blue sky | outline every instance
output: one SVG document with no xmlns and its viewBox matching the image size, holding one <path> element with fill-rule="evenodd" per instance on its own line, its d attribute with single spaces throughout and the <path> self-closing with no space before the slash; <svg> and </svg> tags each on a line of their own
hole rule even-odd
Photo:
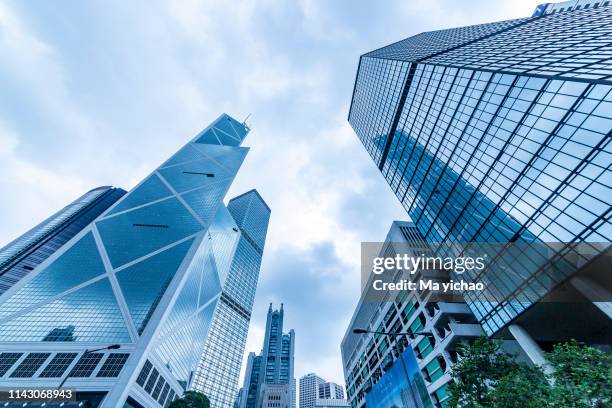
<svg viewBox="0 0 612 408">
<path fill-rule="evenodd" d="M 260 350 L 267 303 L 285 303 L 286 327 L 296 329 L 296 378 L 311 372 L 343 384 L 339 345 L 359 296 L 359 242 L 383 240 L 392 220 L 407 218 L 346 121 L 359 54 L 423 31 L 528 16 L 538 3 L 530 0 L 482 1 L 397 0 L 364 2 L 351 0 L 177 1 L 108 1 L 0 1 L 0 195 L 0 246 L 4 244 L 92 187 L 110 184 L 129 189 L 223 111 L 241 120 L 249 114 L 252 131 L 244 143 L 252 149 L 227 197 L 257 188 L 273 211 L 246 352 Z"/>
</svg>

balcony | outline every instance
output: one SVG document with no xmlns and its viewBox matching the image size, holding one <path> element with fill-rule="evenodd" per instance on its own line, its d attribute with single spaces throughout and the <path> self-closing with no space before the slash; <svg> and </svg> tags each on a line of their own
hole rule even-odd
<svg viewBox="0 0 612 408">
<path fill-rule="evenodd" d="M 372 388 L 372 381 L 368 379 L 364 384 L 363 391 L 363 392 L 367 394 Z"/>
<path fill-rule="evenodd" d="M 472 316 L 472 313 L 467 304 L 461 303 L 437 302 L 437 306 L 440 312 L 440 313 L 453 315 L 456 316 Z"/>
<path fill-rule="evenodd" d="M 484 332 L 483 332 L 482 328 L 479 324 L 473 323 L 450 323 L 449 325 L 451 333 L 456 337 L 469 337 L 474 338 L 482 336 Z"/>
<path fill-rule="evenodd" d="M 430 363 L 433 358 L 442 352 L 446 356 L 448 361 L 457 362 L 456 346 L 463 340 L 468 339 L 473 339 L 482 336 L 484 333 L 480 325 L 475 323 L 448 322 L 435 333 L 440 334 L 439 338 L 433 338 L 436 340 L 432 351 L 422 358 L 415 352 L 418 363 L 421 368 Z"/>
<path fill-rule="evenodd" d="M 440 312 L 436 316 L 433 323 L 433 328 L 436 333 L 442 341 L 448 334 L 452 330 L 450 326 L 452 324 L 476 324 L 476 320 L 465 304 L 441 303 L 440 302 L 439 307 Z"/>
</svg>

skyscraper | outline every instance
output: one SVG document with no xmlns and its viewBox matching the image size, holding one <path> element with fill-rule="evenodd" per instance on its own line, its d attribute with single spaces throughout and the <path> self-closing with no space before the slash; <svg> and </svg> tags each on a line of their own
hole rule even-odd
<svg viewBox="0 0 612 408">
<path fill-rule="evenodd" d="M 571 338 L 594 344 L 612 344 L 610 311 L 600 299 L 612 293 L 600 274 L 592 273 L 597 264 L 609 258 L 612 233 L 610 197 L 612 174 L 612 63 L 606 51 L 612 44 L 612 8 L 610 2 L 580 0 L 539 6 L 533 17 L 422 33 L 361 56 L 348 121 L 426 241 L 440 243 L 491 242 L 506 244 L 540 244 L 554 255 L 535 261 L 528 256 L 515 256 L 511 263 L 515 273 L 498 274 L 504 257 L 495 259 L 481 274 L 464 274 L 463 279 L 487 282 L 487 296 L 472 291 L 465 296 L 468 305 L 488 335 L 517 339 L 535 363 L 543 363 L 540 347 Z M 538 302 L 564 282 L 570 282 L 577 296 L 585 300 L 571 305 Z M 580 323 L 568 321 L 566 315 L 578 313 L 583 317 Z"/>
<path fill-rule="evenodd" d="M 223 291 L 212 321 L 210 333 L 207 338 L 197 372 L 192 387 L 209 397 L 213 407 L 228 408 L 233 407 L 240 371 L 258 278 L 270 213 L 269 208 L 257 191 L 252 190 L 230 200 L 227 208 L 235 223 L 231 228 L 240 230 L 240 236 Z"/>
<path fill-rule="evenodd" d="M 6 291 L 36 267 L 126 193 L 123 189 L 104 186 L 91 190 L 8 244 L 0 250 L 0 295 Z"/>
<path fill-rule="evenodd" d="M 314 373 L 309 373 L 299 379 L 299 408 L 313 408 L 318 397 L 319 391 L 319 385 L 325 383 L 325 380 Z"/>
<path fill-rule="evenodd" d="M 283 333 L 284 310 L 282 303 L 280 310 L 273 310 L 271 303 L 267 315 L 264 343 L 261 354 L 249 353 L 243 386 L 241 392 L 241 408 L 259 408 L 264 407 L 291 408 L 295 407 L 294 353 L 295 341 L 295 335 L 292 328 L 287 334 Z"/>
<path fill-rule="evenodd" d="M 164 407 L 191 386 L 202 350 L 213 329 L 211 323 L 222 318 L 218 304 L 229 292 L 228 279 L 235 255 L 242 234 L 238 226 L 244 221 L 243 230 L 265 231 L 267 220 L 257 220 L 261 213 L 245 220 L 234 220 L 222 201 L 248 150 L 240 146 L 249 131 L 247 126 L 223 114 L 122 198 L 15 285 L 0 297 L 0 376 L 5 387 L 54 388 L 64 381 L 64 387 L 76 390 L 77 401 L 88 401 L 91 407 Z"/>
</svg>

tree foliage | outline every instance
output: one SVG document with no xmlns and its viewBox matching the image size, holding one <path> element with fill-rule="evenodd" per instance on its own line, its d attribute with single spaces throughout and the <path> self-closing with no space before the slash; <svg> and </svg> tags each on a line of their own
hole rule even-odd
<svg viewBox="0 0 612 408">
<path fill-rule="evenodd" d="M 557 344 L 546 357 L 553 369 L 553 374 L 548 375 L 539 367 L 529 365 L 517 361 L 515 355 L 505 353 L 500 349 L 501 343 L 483 337 L 476 340 L 473 344 L 460 346 L 459 353 L 462 357 L 453 368 L 451 372 L 454 382 L 449 385 L 449 395 L 448 406 L 455 408 L 544 408 L 548 407 L 587 408 L 612 407 L 612 356 L 592 347 L 581 346 L 575 341 Z"/>
<path fill-rule="evenodd" d="M 547 353 L 547 359 L 555 369 L 552 379 L 554 384 L 552 388 L 552 398 L 558 406 L 577 407 L 612 407 L 612 356 L 596 348 L 580 346 L 576 341 L 565 343 L 557 344 L 551 353 Z"/>
<path fill-rule="evenodd" d="M 207 396 L 203 394 L 196 391 L 186 391 L 182 397 L 172 402 L 169 406 L 169 408 L 210 408 L 210 402 Z"/>
</svg>

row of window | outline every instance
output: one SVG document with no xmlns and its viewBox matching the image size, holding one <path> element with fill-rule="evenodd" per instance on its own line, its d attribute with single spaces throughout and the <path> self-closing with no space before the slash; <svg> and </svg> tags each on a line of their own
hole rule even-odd
<svg viewBox="0 0 612 408">
<path fill-rule="evenodd" d="M 495 35 L 470 43 L 428 59 L 427 63 L 478 69 L 501 70 L 508 72 L 537 74 L 542 75 L 556 75 L 586 79 L 596 79 L 605 78 L 612 74 L 608 52 L 610 27 L 607 23 L 612 13 L 610 6 L 602 8 L 575 10 L 570 13 L 547 14 L 543 17 L 530 20 L 509 30 L 502 31 Z"/>
<path fill-rule="evenodd" d="M 0 354 L 0 378 L 8 373 L 8 378 L 32 378 L 38 373 L 38 378 L 59 378 L 64 376 L 68 368 L 72 365 L 78 354 L 75 352 L 63 352 L 57 353 L 51 358 L 52 353 L 48 352 L 36 352 L 27 354 L 15 368 L 11 372 L 11 368 L 23 357 L 24 353 L 14 352 L 5 352 Z M 68 373 L 68 377 L 90 377 L 94 372 L 106 354 L 104 362 L 96 373 L 95 377 L 102 378 L 107 378 L 118 377 L 129 356 L 129 353 L 84 353 Z M 48 360 L 48 365 L 44 365 Z"/>
<path fill-rule="evenodd" d="M 429 240 L 442 241 L 450 238 L 465 241 L 474 239 L 504 242 L 521 230 L 524 238 L 536 233 L 548 241 L 571 241 L 607 210 L 608 204 L 602 201 L 612 177 L 609 165 L 612 159 L 610 137 L 606 135 L 611 125 L 609 117 L 609 86 L 588 86 L 584 84 L 505 75 L 476 74 L 488 79 L 470 104 L 471 94 L 462 91 L 455 79 L 452 88 L 431 84 L 444 82 L 439 75 L 464 78 L 466 74 L 440 67 L 425 66 L 417 69 L 413 85 L 418 95 L 407 101 L 404 108 L 405 122 L 403 133 L 396 133 L 391 150 L 387 178 L 415 222 Z M 612 233 L 609 223 L 605 222 L 587 230 L 591 241 L 607 241 Z M 453 94 L 463 94 L 459 107 L 450 107 Z M 439 118 L 447 116 L 443 108 L 456 112 L 451 123 Z M 553 129 L 549 124 L 565 116 L 564 126 Z M 501 300 L 505 299 L 513 289 L 499 289 Z M 460 120 L 463 115 L 466 121 L 458 128 L 449 124 Z M 468 87 L 474 90 L 479 89 L 473 76 Z M 492 292 L 506 283 L 498 280 L 491 288 Z M 590 156 L 592 161 L 582 167 L 580 160 Z M 434 102 L 444 96 L 445 103 Z M 535 293 L 543 293 L 535 285 Z M 521 168 L 530 169 L 519 174 Z M 568 178 L 576 170 L 580 173 Z M 426 121 L 431 116 L 438 119 Z"/>
<path fill-rule="evenodd" d="M 152 364 L 148 359 L 143 366 L 137 378 L 136 383 L 155 400 L 163 407 L 167 407 L 170 403 L 179 397 L 169 384 Z"/>
</svg>

